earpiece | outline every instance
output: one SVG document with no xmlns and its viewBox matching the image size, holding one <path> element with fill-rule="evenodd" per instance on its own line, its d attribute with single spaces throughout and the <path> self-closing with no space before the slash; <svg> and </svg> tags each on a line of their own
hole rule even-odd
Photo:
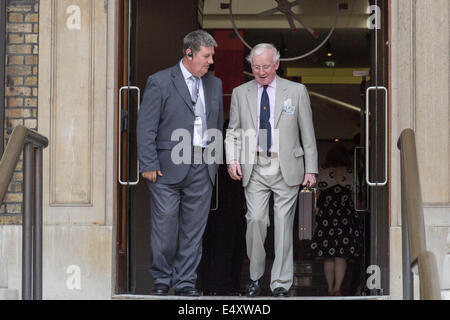
<svg viewBox="0 0 450 320">
<path fill-rule="evenodd" d="M 188 53 L 188 56 L 192 58 L 193 58 L 193 54 L 192 51 Z"/>
</svg>

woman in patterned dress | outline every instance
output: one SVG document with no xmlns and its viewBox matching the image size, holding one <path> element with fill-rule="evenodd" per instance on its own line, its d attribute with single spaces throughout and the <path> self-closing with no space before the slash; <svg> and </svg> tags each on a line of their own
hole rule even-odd
<svg viewBox="0 0 450 320">
<path fill-rule="evenodd" d="M 359 255 L 358 250 L 361 234 L 359 219 L 359 215 L 354 209 L 352 197 L 352 169 L 351 161 L 347 150 L 343 144 L 339 143 L 331 148 L 327 154 L 326 159 L 318 178 L 319 196 L 317 203 L 318 212 L 316 218 L 316 229 L 311 244 L 312 253 L 319 258 L 324 258 L 324 271 L 328 287 L 328 295 L 341 296 L 341 287 L 347 268 L 347 258 Z"/>
</svg>

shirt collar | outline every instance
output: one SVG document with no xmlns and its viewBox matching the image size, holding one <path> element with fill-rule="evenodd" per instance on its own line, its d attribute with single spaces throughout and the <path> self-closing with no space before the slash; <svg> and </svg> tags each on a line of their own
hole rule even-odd
<svg viewBox="0 0 450 320">
<path fill-rule="evenodd" d="M 275 76 L 274 80 L 267 86 L 270 87 L 274 89 L 276 89 L 277 76 Z M 260 89 L 264 87 L 264 86 L 258 83 L 257 82 L 258 86 L 258 89 Z"/>
<path fill-rule="evenodd" d="M 180 62 L 180 66 L 184 79 L 187 80 L 192 77 L 192 74 L 187 70 L 183 64 L 182 59 Z"/>
</svg>

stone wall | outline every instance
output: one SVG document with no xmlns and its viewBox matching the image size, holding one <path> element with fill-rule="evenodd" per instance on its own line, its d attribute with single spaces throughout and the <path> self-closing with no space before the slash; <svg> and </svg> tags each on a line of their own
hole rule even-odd
<svg viewBox="0 0 450 320">
<path fill-rule="evenodd" d="M 12 128 L 18 125 L 23 125 L 31 129 L 37 130 L 38 84 L 38 52 L 39 30 L 39 0 L 8 0 L 7 6 L 6 43 L 5 116 L 5 129 Z M 0 224 L 21 224 L 22 185 L 22 160 L 18 164 L 3 205 L 0 209 Z M 8 136 L 5 131 L 6 141 Z"/>
<path fill-rule="evenodd" d="M 25 98 L 32 98 L 35 90 L 39 97 L 39 113 L 35 112 L 32 119 L 38 122 L 38 132 L 49 138 L 50 144 L 44 151 L 43 226 L 43 299 L 110 299 L 114 288 L 115 236 L 113 229 L 115 170 L 114 158 L 115 154 L 114 144 L 115 88 L 115 0 L 41 0 L 32 2 L 40 6 L 30 7 L 29 1 L 10 1 L 8 12 L 23 13 L 23 22 L 16 25 L 27 24 L 26 11 L 16 11 L 20 8 L 39 11 L 39 30 L 31 28 L 38 33 L 39 49 L 39 64 L 31 65 L 32 72 L 36 73 L 38 85 L 30 88 L 31 96 L 16 96 L 23 99 L 22 109 L 38 110 L 25 105 Z M 2 213 L 0 224 L 0 257 L 7 258 L 8 270 L 8 287 L 21 293 L 21 272 L 22 230 L 20 214 Z M 24 83 L 17 87 L 26 88 L 25 82 L 28 75 L 20 75 Z M 24 53 L 23 69 L 28 67 Z M 18 118 L 26 125 L 27 117 Z M 8 23 L 8 31 L 12 32 L 12 23 Z M 22 31 L 25 45 L 27 32 Z"/>
<path fill-rule="evenodd" d="M 450 253 L 450 166 L 450 149 L 449 100 L 450 52 L 449 48 L 450 20 L 450 8 L 448 0 L 399 0 L 390 2 L 391 10 L 391 85 L 390 89 L 391 105 L 391 208 L 390 249 L 390 276 L 391 298 L 402 299 L 402 285 L 401 198 L 400 169 L 400 154 L 396 143 L 403 129 L 410 128 L 415 130 L 417 152 L 425 221 L 427 249 L 436 255 L 442 293 L 448 299 L 450 288 L 450 273 L 449 269 Z"/>
</svg>

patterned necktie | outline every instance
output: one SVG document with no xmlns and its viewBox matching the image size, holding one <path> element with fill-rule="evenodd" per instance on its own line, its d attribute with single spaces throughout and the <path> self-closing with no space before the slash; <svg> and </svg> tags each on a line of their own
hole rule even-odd
<svg viewBox="0 0 450 320">
<path fill-rule="evenodd" d="M 260 117 L 259 140 L 259 144 L 268 157 L 270 157 L 270 151 L 272 139 L 271 135 L 270 112 L 270 102 L 268 94 L 266 90 L 268 86 L 266 85 L 264 88 L 261 99 L 260 110 Z"/>
<path fill-rule="evenodd" d="M 202 101 L 199 97 L 199 92 L 200 78 L 193 76 L 190 78 L 193 79 L 193 85 L 191 93 L 192 93 L 191 96 L 192 102 L 194 106 L 194 112 L 196 117 L 200 117 L 202 121 L 202 135 L 204 138 L 207 130 L 206 119 L 206 117 Z"/>
</svg>

